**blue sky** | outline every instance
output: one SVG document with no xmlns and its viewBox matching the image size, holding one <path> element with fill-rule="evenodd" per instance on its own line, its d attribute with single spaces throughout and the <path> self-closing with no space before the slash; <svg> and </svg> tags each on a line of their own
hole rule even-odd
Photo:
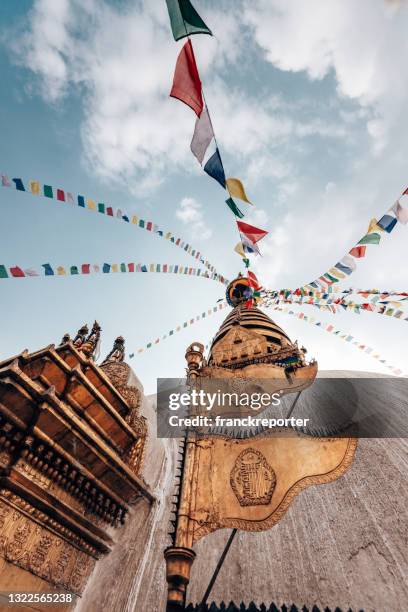
<svg viewBox="0 0 408 612">
<path fill-rule="evenodd" d="M 404 24 L 408 8 L 401 3 L 378 0 L 309 2 L 275 0 L 244 3 L 197 1 L 195 6 L 214 32 L 216 37 L 194 37 L 193 44 L 227 175 L 243 178 L 254 206 L 246 218 L 271 232 L 262 244 L 263 256 L 253 265 L 263 285 L 274 288 L 299 286 L 321 274 L 347 252 L 364 233 L 371 217 L 383 214 L 407 184 L 406 143 L 408 93 L 403 79 L 408 53 Z M 168 97 L 179 46 L 172 39 L 164 0 L 151 2 L 92 0 L 3 0 L 0 6 L 0 64 L 3 84 L 0 94 L 0 170 L 10 176 L 38 180 L 121 208 L 152 220 L 198 247 L 219 271 L 231 278 L 240 270 L 240 259 L 232 252 L 237 238 L 232 215 L 224 204 L 225 192 L 201 171 L 189 149 L 195 118 L 189 108 Z M 0 358 L 58 341 L 66 330 L 72 334 L 84 323 L 97 319 L 103 327 L 102 353 L 107 352 L 116 335 L 125 335 L 129 353 L 210 307 L 224 294 L 221 284 L 198 278 L 141 274 L 132 276 L 107 276 L 2 280 L 0 288 L 1 327 Z M 130 261 L 194 265 L 194 261 L 181 250 L 149 233 L 84 210 L 1 188 L 0 263 L 22 267 Z M 154 391 L 156 377 L 183 375 L 185 349 L 192 340 L 209 341 L 222 321 L 225 312 L 184 331 L 131 361 L 148 392 Z M 359 265 L 352 286 L 408 290 L 406 227 L 399 225 Z M 407 362 L 407 324 L 372 314 L 320 315 L 374 348 L 398 368 Z M 318 360 L 321 368 L 379 370 L 379 364 L 332 337 L 288 316 L 271 314 L 294 338 L 298 338 Z"/>
</svg>

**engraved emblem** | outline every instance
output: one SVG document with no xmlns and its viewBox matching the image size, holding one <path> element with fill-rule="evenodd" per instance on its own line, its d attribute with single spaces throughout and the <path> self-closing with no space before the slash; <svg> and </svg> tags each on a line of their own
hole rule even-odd
<svg viewBox="0 0 408 612">
<path fill-rule="evenodd" d="M 270 503 L 276 484 L 276 476 L 274 471 L 265 458 L 262 453 L 255 449 L 249 448 L 240 453 L 231 472 L 230 479 L 231 486 L 241 506 L 266 505 Z"/>
</svg>

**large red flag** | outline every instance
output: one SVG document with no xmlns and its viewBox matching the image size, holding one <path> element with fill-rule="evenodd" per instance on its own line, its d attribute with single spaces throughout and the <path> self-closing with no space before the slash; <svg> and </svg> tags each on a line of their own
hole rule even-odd
<svg viewBox="0 0 408 612">
<path fill-rule="evenodd" d="M 199 118 L 204 108 L 202 93 L 202 87 L 196 63 L 192 45 L 189 39 L 181 50 L 177 60 L 174 76 L 172 89 L 169 95 L 180 100 L 192 108 Z"/>
<path fill-rule="evenodd" d="M 254 244 L 260 240 L 268 234 L 268 232 L 250 225 L 241 221 L 237 221 L 237 224 L 240 232 L 241 232 Z"/>
</svg>

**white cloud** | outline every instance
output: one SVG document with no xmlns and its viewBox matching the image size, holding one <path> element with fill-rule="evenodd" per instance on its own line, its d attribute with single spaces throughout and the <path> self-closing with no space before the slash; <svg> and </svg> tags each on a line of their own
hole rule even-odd
<svg viewBox="0 0 408 612">
<path fill-rule="evenodd" d="M 193 198 L 190 197 L 186 197 L 182 199 L 176 212 L 176 217 L 183 222 L 183 224 L 188 226 L 191 233 L 192 237 L 196 239 L 207 240 L 212 236 L 212 231 L 205 222 L 202 210 L 202 205 Z"/>
<path fill-rule="evenodd" d="M 374 153 L 379 155 L 388 142 L 390 132 L 400 119 L 406 108 L 406 88 L 401 69 L 408 59 L 408 41 L 405 27 L 408 10 L 407 3 L 393 6 L 380 0 L 333 0 L 329 3 L 325 0 L 291 0 L 254 0 L 245 10 L 246 19 L 253 29 L 258 44 L 264 49 L 266 58 L 277 67 L 286 71 L 306 71 L 311 79 L 321 79 L 333 70 L 336 78 L 339 94 L 356 100 L 364 107 L 371 107 L 375 117 L 366 125 L 374 143 Z"/>
<path fill-rule="evenodd" d="M 35 0 L 27 22 L 27 31 L 12 44 L 19 62 L 31 69 L 36 77 L 31 84 L 31 91 L 39 93 L 51 104 L 63 103 L 66 96 L 74 90 L 82 92 L 83 118 L 81 129 L 85 162 L 92 173 L 111 181 L 127 182 L 129 188 L 139 195 L 154 188 L 174 172 L 197 172 L 198 168 L 189 150 L 195 117 L 187 107 L 169 96 L 176 58 L 181 45 L 172 40 L 165 2 L 123 2 L 120 7 L 102 0 Z M 239 75 L 241 60 L 246 49 L 242 42 L 251 45 L 242 28 L 240 12 L 204 6 L 199 8 L 203 18 L 214 24 L 222 23 L 223 38 L 199 36 L 194 38 L 197 59 L 222 152 L 234 155 L 234 173 L 242 164 L 248 178 L 257 181 L 268 178 L 280 180 L 289 174 L 289 165 L 279 147 L 293 139 L 304 139 L 315 133 L 327 138 L 344 139 L 345 133 L 340 125 L 327 124 L 319 118 L 302 120 L 275 94 L 259 93 L 242 83 L 233 87 L 224 77 L 235 67 Z"/>
</svg>

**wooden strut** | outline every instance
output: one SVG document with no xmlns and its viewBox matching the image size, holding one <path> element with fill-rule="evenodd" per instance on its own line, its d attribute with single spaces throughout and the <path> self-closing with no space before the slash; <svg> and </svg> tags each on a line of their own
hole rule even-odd
<svg viewBox="0 0 408 612">
<path fill-rule="evenodd" d="M 288 414 L 286 415 L 286 419 L 290 418 L 292 415 L 296 404 L 302 392 L 303 391 L 299 391 L 297 394 L 296 398 L 294 400 L 292 405 L 289 410 Z"/>
<path fill-rule="evenodd" d="M 232 543 L 237 532 L 237 528 L 234 528 L 231 533 L 223 551 L 218 562 L 210 581 L 199 607 L 198 612 L 202 612 L 210 594 L 219 573 L 227 555 L 230 547 Z"/>
</svg>

